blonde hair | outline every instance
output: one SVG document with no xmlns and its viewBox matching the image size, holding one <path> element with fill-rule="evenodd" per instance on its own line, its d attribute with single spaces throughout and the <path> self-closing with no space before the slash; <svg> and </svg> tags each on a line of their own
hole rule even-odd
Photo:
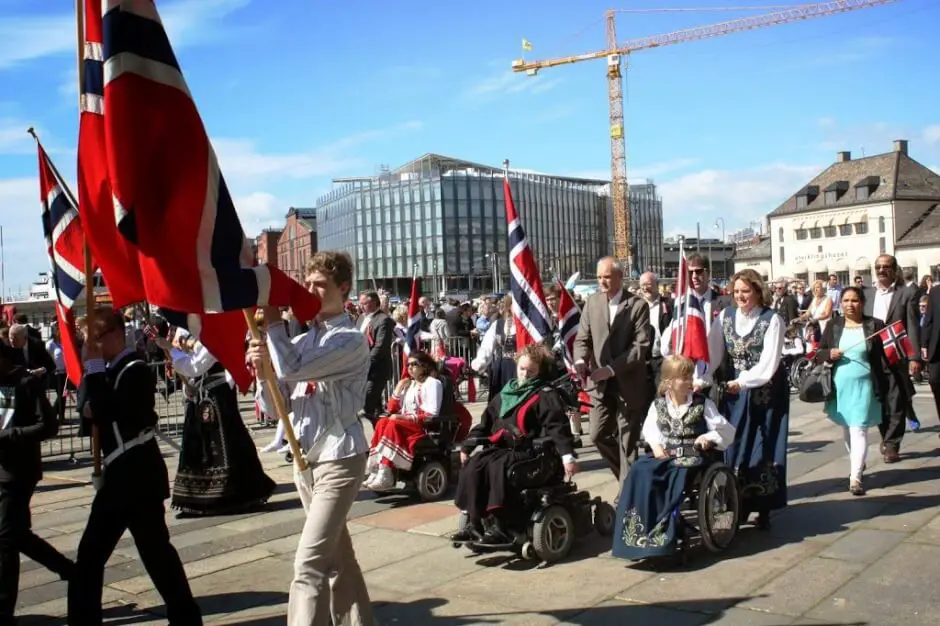
<svg viewBox="0 0 940 626">
<path fill-rule="evenodd" d="M 693 361 L 687 357 L 680 355 L 671 355 L 664 358 L 662 363 L 661 376 L 658 392 L 661 395 L 665 395 L 672 381 L 690 378 L 693 376 L 695 365 Z"/>
<path fill-rule="evenodd" d="M 731 288 L 733 293 L 735 283 L 740 280 L 749 286 L 754 291 L 759 295 L 758 304 L 766 307 L 771 304 L 771 298 L 763 280 L 755 270 L 751 269 L 744 269 L 733 275 L 731 282 Z"/>
<path fill-rule="evenodd" d="M 824 282 L 821 280 L 814 280 L 812 288 L 812 293 L 815 298 L 817 286 L 822 292 L 822 297 L 826 297 L 826 288 Z"/>
</svg>

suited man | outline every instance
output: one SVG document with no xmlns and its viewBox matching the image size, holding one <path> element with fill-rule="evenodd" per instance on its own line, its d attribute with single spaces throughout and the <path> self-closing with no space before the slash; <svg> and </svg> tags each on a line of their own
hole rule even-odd
<svg viewBox="0 0 940 626">
<path fill-rule="evenodd" d="M 670 299 L 661 297 L 658 291 L 658 283 L 656 275 L 650 271 L 640 275 L 637 295 L 644 299 L 649 307 L 650 323 L 653 332 L 652 341 L 648 364 L 648 374 L 651 386 L 651 400 L 655 395 L 655 391 L 658 386 L 661 366 L 663 358 L 661 351 L 661 340 L 664 330 L 668 328 L 672 320 L 673 314 L 673 303 Z"/>
<path fill-rule="evenodd" d="M 395 322 L 380 308 L 380 301 L 377 291 L 367 291 L 359 295 L 359 304 L 362 314 L 357 321 L 357 328 L 366 335 L 370 351 L 370 366 L 366 390 L 366 397 L 363 412 L 371 421 L 381 411 L 382 395 L 392 374 L 393 364 L 391 347 L 394 339 Z"/>
<path fill-rule="evenodd" d="M 912 404 L 914 388 L 910 377 L 920 372 L 921 360 L 918 299 L 915 288 L 905 286 L 899 281 L 900 271 L 896 258 L 890 255 L 881 255 L 876 259 L 875 266 L 876 281 L 874 286 L 865 288 L 866 301 L 864 313 L 882 321 L 888 326 L 898 321 L 903 323 L 915 353 L 909 361 L 900 361 L 891 368 L 898 382 L 897 387 L 901 396 L 900 406 L 904 407 L 910 420 L 917 420 Z M 905 415 L 891 412 L 886 414 L 880 429 L 882 436 L 882 452 L 885 463 L 894 463 L 900 460 L 899 452 L 901 443 L 905 430 Z"/>
<path fill-rule="evenodd" d="M 707 337 L 711 334 L 714 321 L 725 308 L 731 306 L 732 300 L 730 296 L 722 294 L 711 286 L 710 275 L 708 269 L 708 259 L 698 254 L 693 254 L 687 257 L 688 281 L 690 294 L 677 294 L 676 304 L 673 319 L 670 324 L 662 333 L 660 341 L 660 352 L 663 357 L 669 356 L 672 352 L 672 332 L 681 321 L 681 316 L 686 296 L 697 298 L 705 317 Z M 708 364 L 703 362 L 696 362 L 696 368 L 694 376 L 694 383 L 696 388 L 707 393 L 709 385 L 705 380 Z"/>
<path fill-rule="evenodd" d="M 788 326 L 790 322 L 798 318 L 799 314 L 799 304 L 796 298 L 787 291 L 787 285 L 785 280 L 781 279 L 776 282 L 771 306 L 783 319 L 784 325 Z"/>
<path fill-rule="evenodd" d="M 613 257 L 605 257 L 596 265 L 599 291 L 589 297 L 584 306 L 574 348 L 575 368 L 582 379 L 586 379 L 593 407 L 590 414 L 591 436 L 598 451 L 616 477 L 623 483 L 633 460 L 645 410 L 649 401 L 646 369 L 653 332 L 649 322 L 649 305 L 641 298 L 632 296 L 624 287 L 622 267 Z"/>
<path fill-rule="evenodd" d="M 34 386 L 38 390 L 46 390 L 44 384 L 56 370 L 55 362 L 46 349 L 42 341 L 29 336 L 29 327 L 18 323 L 12 326 L 10 330 L 10 342 L 12 347 L 18 350 L 22 357 L 16 364 L 24 366 L 28 375 L 32 377 Z"/>
<path fill-rule="evenodd" d="M 940 289 L 930 289 L 927 295 L 928 300 L 921 335 L 923 343 L 921 347 L 921 356 L 930 366 L 928 370 L 928 381 L 933 394 L 938 416 L 940 416 Z"/>
</svg>

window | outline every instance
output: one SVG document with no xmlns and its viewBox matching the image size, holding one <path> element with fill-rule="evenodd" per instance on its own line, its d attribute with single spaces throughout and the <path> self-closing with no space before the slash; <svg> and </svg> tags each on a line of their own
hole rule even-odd
<svg viewBox="0 0 940 626">
<path fill-rule="evenodd" d="M 810 229 L 810 237 L 813 239 L 817 239 L 822 237 L 822 229 L 818 227 L 814 227 Z"/>
<path fill-rule="evenodd" d="M 796 201 L 796 209 L 803 209 L 807 207 L 808 203 L 807 195 L 800 195 L 802 196 L 797 196 Z"/>
<path fill-rule="evenodd" d="M 886 238 L 882 236 L 883 237 L 879 237 L 879 253 L 882 254 L 886 254 Z"/>
<path fill-rule="evenodd" d="M 884 233 L 885 231 L 885 218 L 881 215 L 878 219 L 878 223 L 879 233 Z"/>
<path fill-rule="evenodd" d="M 852 224 L 843 224 L 839 226 L 840 236 L 848 236 L 852 234 Z"/>
<path fill-rule="evenodd" d="M 779 263 L 781 264 L 785 264 L 785 260 L 784 247 L 780 245 L 779 250 Z"/>
<path fill-rule="evenodd" d="M 856 194 L 856 201 L 864 201 L 869 199 L 870 195 L 870 189 L 866 186 L 861 186 L 855 188 Z"/>
<path fill-rule="evenodd" d="M 808 233 L 807 229 L 800 228 L 795 231 L 797 240 L 803 240 L 807 239 Z"/>
<path fill-rule="evenodd" d="M 834 190 L 832 191 L 826 191 L 825 193 L 824 200 L 825 204 L 835 204 L 838 199 L 838 192 Z"/>
<path fill-rule="evenodd" d="M 778 230 L 778 240 L 782 242 L 784 238 L 784 230 L 781 226 Z"/>
<path fill-rule="evenodd" d="M 825 237 L 829 238 L 830 237 L 836 237 L 836 227 L 834 226 L 826 226 L 824 229 L 824 233 Z"/>
<path fill-rule="evenodd" d="M 867 221 L 865 222 L 859 222 L 854 224 L 855 228 L 855 234 L 868 234 L 868 225 Z"/>
</svg>

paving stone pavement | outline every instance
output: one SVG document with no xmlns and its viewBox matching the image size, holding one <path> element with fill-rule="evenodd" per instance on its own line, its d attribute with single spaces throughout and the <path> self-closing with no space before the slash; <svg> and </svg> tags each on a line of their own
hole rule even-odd
<svg viewBox="0 0 940 626">
<path fill-rule="evenodd" d="M 731 626 L 940 624 L 940 597 L 932 591 L 940 572 L 940 444 L 934 401 L 926 386 L 920 386 L 914 403 L 926 429 L 905 437 L 902 463 L 886 467 L 877 453 L 877 433 L 871 433 L 865 497 L 851 497 L 847 491 L 848 462 L 840 430 L 822 416 L 820 406 L 793 402 L 790 422 L 789 507 L 776 515 L 769 533 L 745 527 L 730 550 L 722 555 L 695 554 L 688 564 L 635 564 L 610 557 L 609 542 L 592 535 L 579 543 L 567 561 L 545 568 L 495 555 L 477 557 L 451 547 L 445 536 L 454 531 L 457 515 L 451 502 L 420 504 L 398 493 L 381 497 L 363 491 L 351 513 L 349 526 L 381 625 L 561 624 L 578 626 L 658 622 L 674 626 L 713 624 Z M 280 456 L 264 455 L 265 468 L 278 483 L 277 493 L 263 510 L 242 515 L 182 520 L 167 512 L 168 525 L 208 624 L 283 624 L 294 549 L 304 518 L 290 478 L 291 468 Z M 33 500 L 33 528 L 58 548 L 73 556 L 86 520 L 93 492 L 88 482 L 89 466 L 51 462 Z M 106 625 L 166 624 L 162 602 L 140 564 L 132 539 L 125 535 L 108 565 L 103 593 Z M 18 609 L 22 624 L 64 624 L 66 586 L 52 574 L 24 558 Z M 584 472 L 576 478 L 579 486 L 610 501 L 618 486 L 591 446 L 580 451 Z M 172 474 L 177 456 L 167 447 L 166 456 Z M 254 433 L 261 446 L 272 430 Z"/>
</svg>

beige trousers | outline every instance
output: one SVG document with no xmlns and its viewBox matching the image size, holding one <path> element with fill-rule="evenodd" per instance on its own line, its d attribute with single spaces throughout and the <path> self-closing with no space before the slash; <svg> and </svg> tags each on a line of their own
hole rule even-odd
<svg viewBox="0 0 940 626">
<path fill-rule="evenodd" d="M 312 488 L 295 472 L 295 480 L 302 504 L 307 516 L 299 541 L 294 564 L 294 577 L 290 587 L 287 622 L 289 626 L 328 626 L 331 620 L 337 626 L 374 626 L 374 621 L 371 603 L 346 525 L 346 518 L 359 492 L 365 469 L 366 455 L 362 454 L 337 461 L 312 464 Z"/>
</svg>

